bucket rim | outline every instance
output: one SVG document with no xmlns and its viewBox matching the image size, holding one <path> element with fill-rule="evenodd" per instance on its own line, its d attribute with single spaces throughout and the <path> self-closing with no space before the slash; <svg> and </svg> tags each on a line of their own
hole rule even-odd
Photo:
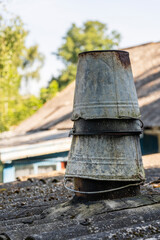
<svg viewBox="0 0 160 240">
<path fill-rule="evenodd" d="M 65 173 L 65 177 L 68 178 L 79 178 L 92 180 L 101 181 L 115 181 L 120 182 L 118 181 L 124 182 L 126 181 L 135 182 L 133 181 L 138 182 L 144 181 L 146 180 L 145 176 L 140 176 L 138 173 L 135 179 L 133 176 L 131 176 L 127 178 L 123 178 L 114 176 L 113 178 L 110 176 L 105 176 L 107 177 L 101 176 L 98 178 L 92 175 L 91 176 L 87 176 L 79 174 L 75 174 Z"/>
<path fill-rule="evenodd" d="M 129 52 L 121 50 L 94 50 L 92 51 L 85 51 L 78 54 L 78 56 L 83 54 L 92 53 L 97 53 L 110 52 L 116 52 L 127 53 L 129 56 Z"/>
</svg>

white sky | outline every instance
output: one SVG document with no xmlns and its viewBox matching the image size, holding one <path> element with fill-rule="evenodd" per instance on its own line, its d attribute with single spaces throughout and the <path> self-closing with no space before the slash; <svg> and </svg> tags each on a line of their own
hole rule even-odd
<svg viewBox="0 0 160 240">
<path fill-rule="evenodd" d="M 98 20 L 108 25 L 109 30 L 116 30 L 122 34 L 122 40 L 120 46 L 121 48 L 140 44 L 153 41 L 160 41 L 160 31 L 159 27 L 160 23 L 160 0 L 8 0 L 6 6 L 8 10 L 20 16 L 25 24 L 26 29 L 30 31 L 28 39 L 29 44 L 39 44 L 39 49 L 46 57 L 44 66 L 41 72 L 41 80 L 39 84 L 32 84 L 31 93 L 37 93 L 40 87 L 45 86 L 53 74 L 57 74 L 62 65 L 50 52 L 56 52 L 57 48 L 62 44 L 62 38 L 65 34 L 73 22 L 80 26 L 84 22 L 88 20 Z"/>
</svg>

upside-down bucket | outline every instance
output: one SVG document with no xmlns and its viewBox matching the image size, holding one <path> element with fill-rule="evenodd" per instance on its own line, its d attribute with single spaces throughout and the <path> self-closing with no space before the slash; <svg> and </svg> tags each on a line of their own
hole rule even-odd
<svg viewBox="0 0 160 240">
<path fill-rule="evenodd" d="M 72 119 L 74 122 L 74 127 L 71 132 L 73 137 L 66 170 L 66 178 L 70 177 L 74 179 L 74 190 L 78 196 L 91 196 L 103 198 L 112 198 L 125 195 L 125 196 L 138 194 L 139 184 L 143 182 L 145 177 L 142 161 L 139 137 L 142 131 L 142 127 L 140 119 L 140 114 L 136 92 L 128 53 L 124 51 L 94 51 L 79 54 L 73 110 Z M 124 194 L 127 188 L 128 194 Z M 113 190 L 114 194 L 110 194 Z"/>
<path fill-rule="evenodd" d="M 137 96 L 132 73 L 129 56 L 128 52 L 122 51 L 94 51 L 92 52 L 87 52 L 79 54 L 78 66 L 77 69 L 76 84 L 73 109 L 72 120 L 74 121 L 80 118 L 87 119 L 97 119 L 108 118 L 112 119 L 129 118 L 140 118 L 140 113 L 138 103 Z"/>
</svg>

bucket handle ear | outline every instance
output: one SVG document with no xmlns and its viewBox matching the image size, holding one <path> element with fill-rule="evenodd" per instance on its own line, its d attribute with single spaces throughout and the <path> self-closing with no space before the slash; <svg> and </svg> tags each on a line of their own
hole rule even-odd
<svg viewBox="0 0 160 240">
<path fill-rule="evenodd" d="M 120 119 L 128 119 L 139 120 L 141 124 L 141 126 L 140 126 L 143 131 L 144 129 L 144 125 L 143 121 L 139 118 L 130 117 L 124 116 L 120 116 Z"/>
<path fill-rule="evenodd" d="M 68 182 L 70 178 L 68 178 L 64 177 L 64 187 L 68 190 L 75 193 L 88 194 L 98 194 L 110 192 L 116 191 L 126 188 L 134 186 L 139 186 L 144 184 L 144 180 L 140 181 L 142 182 L 130 184 L 120 187 L 112 189 L 105 190 L 99 191 L 87 192 L 83 191 L 79 191 L 68 187 L 67 184 L 67 180 Z"/>
</svg>

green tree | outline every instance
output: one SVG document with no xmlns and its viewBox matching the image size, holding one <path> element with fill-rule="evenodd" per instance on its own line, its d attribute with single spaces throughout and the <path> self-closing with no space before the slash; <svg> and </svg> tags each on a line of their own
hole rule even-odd
<svg viewBox="0 0 160 240">
<path fill-rule="evenodd" d="M 42 66 L 43 62 L 43 54 L 39 53 L 38 46 L 36 45 L 28 47 L 26 45 L 26 40 L 28 33 L 25 29 L 22 21 L 19 17 L 7 18 L 0 16 L 0 131 L 8 130 L 11 125 L 19 123 L 20 118 L 22 121 L 25 117 L 24 113 L 24 118 L 19 116 L 19 104 L 24 102 L 22 98 L 19 93 L 20 84 L 23 79 L 27 81 L 30 79 L 39 79 L 39 71 Z M 31 99 L 29 99 L 30 104 Z M 30 106 L 29 103 L 28 110 Z"/>
<path fill-rule="evenodd" d="M 74 80 L 75 80 L 76 71 L 76 67 L 78 59 L 78 55 L 79 53 L 84 51 L 101 50 L 107 50 L 112 49 L 118 46 L 121 38 L 119 33 L 113 30 L 110 34 L 108 31 L 107 25 L 102 23 L 98 21 L 87 21 L 80 27 L 78 27 L 74 24 L 73 23 L 70 29 L 69 29 L 64 38 L 64 42 L 60 48 L 58 50 L 56 54 L 59 59 L 63 61 L 64 65 L 64 69 L 61 72 L 58 78 L 53 78 L 53 80 L 57 80 L 59 84 L 60 89 L 64 88 L 67 84 Z"/>
</svg>

